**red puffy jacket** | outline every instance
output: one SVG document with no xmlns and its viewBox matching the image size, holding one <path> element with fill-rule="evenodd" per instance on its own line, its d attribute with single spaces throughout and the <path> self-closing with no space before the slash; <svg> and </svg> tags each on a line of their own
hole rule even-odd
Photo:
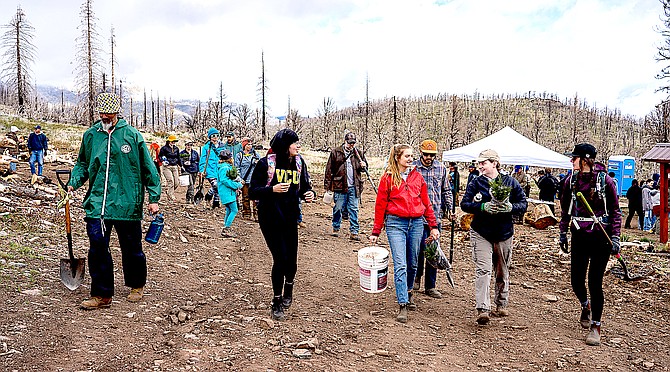
<svg viewBox="0 0 670 372">
<path fill-rule="evenodd" d="M 427 185 L 423 177 L 416 169 L 412 169 L 409 174 L 406 181 L 403 181 L 399 187 L 393 185 L 392 177 L 390 173 L 386 173 L 381 177 L 375 205 L 375 211 L 374 226 L 371 234 L 378 237 L 384 224 L 385 216 L 388 214 L 404 218 L 417 218 L 423 216 L 431 228 L 437 228 L 437 222 L 429 198 L 427 190 Z"/>
</svg>

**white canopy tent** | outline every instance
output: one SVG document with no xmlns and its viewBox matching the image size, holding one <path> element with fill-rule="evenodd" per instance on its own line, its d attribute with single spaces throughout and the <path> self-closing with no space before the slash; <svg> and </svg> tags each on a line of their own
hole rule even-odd
<svg viewBox="0 0 670 372">
<path fill-rule="evenodd" d="M 572 169 L 572 164 L 570 158 L 542 146 L 515 131 L 511 127 L 507 126 L 506 127 L 478 141 L 462 147 L 443 152 L 442 160 L 446 162 L 450 161 L 457 162 L 470 162 L 476 159 L 480 152 L 486 149 L 494 149 L 500 156 L 501 160 L 501 164 L 520 165 L 524 165 L 565 169 Z"/>
</svg>

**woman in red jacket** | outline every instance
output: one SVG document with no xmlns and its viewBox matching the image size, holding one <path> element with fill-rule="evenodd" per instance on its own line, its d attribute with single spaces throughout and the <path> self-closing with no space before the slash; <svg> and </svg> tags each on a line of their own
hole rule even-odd
<svg viewBox="0 0 670 372">
<path fill-rule="evenodd" d="M 396 144 L 391 148 L 388 166 L 380 181 L 375 207 L 375 214 L 373 231 L 369 239 L 372 244 L 376 244 L 382 228 L 385 225 L 393 260 L 395 290 L 400 309 L 396 320 L 403 323 L 407 322 L 408 310 L 416 310 L 416 305 L 412 300 L 412 291 L 416 273 L 419 247 L 423 233 L 424 217 L 431 229 L 429 240 L 439 240 L 439 232 L 436 219 L 427 192 L 427 185 L 421 174 L 412 167 L 413 159 L 413 150 L 408 144 Z"/>
</svg>

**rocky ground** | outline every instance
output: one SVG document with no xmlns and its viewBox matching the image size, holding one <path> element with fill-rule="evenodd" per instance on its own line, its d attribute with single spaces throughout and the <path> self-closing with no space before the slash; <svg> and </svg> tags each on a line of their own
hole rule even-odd
<svg viewBox="0 0 670 372">
<path fill-rule="evenodd" d="M 112 308 L 88 312 L 77 307 L 89 294 L 89 277 L 79 289 L 71 292 L 60 283 L 58 266 L 67 249 L 62 215 L 56 212 L 56 199 L 35 200 L 29 195 L 16 195 L 11 189 L 28 185 L 27 164 L 20 164 L 21 178 L 3 184 L 0 212 L 0 369 L 7 371 L 236 370 L 262 371 L 315 370 L 338 371 L 361 370 L 410 371 L 599 370 L 628 371 L 669 370 L 670 318 L 668 257 L 626 246 L 623 253 L 634 272 L 654 271 L 642 281 L 626 282 L 610 273 L 605 277 L 606 295 L 602 347 L 589 347 L 583 342 L 587 332 L 578 326 L 579 306 L 569 286 L 569 257 L 559 252 L 555 228 L 542 231 L 518 224 L 513 258 L 510 317 L 493 319 L 487 327 L 475 324 L 473 269 L 466 231 L 455 231 L 454 272 L 456 287 L 450 288 L 442 271 L 437 282 L 444 299 L 432 299 L 419 292 L 416 297 L 419 311 L 411 312 L 408 324 L 395 322 L 397 307 L 390 269 L 388 290 L 377 294 L 364 293 L 359 287 L 357 252 L 367 244 L 330 236 L 330 208 L 322 203 L 304 204 L 306 228 L 300 230 L 299 260 L 294 303 L 285 322 L 272 321 L 269 314 L 271 257 L 256 223 L 238 218 L 233 225 L 239 238 L 221 239 L 223 212 L 177 203 L 160 206 L 166 215 L 166 228 L 158 245 L 144 244 L 149 272 L 145 298 L 137 304 L 125 301 L 129 289 L 123 286 L 120 251 L 114 234 L 111 249 L 116 265 L 116 292 Z M 80 206 L 83 192 L 78 192 L 72 211 L 75 255 L 85 257 L 88 244 Z M 360 218 L 363 233 L 370 233 L 375 193 L 369 190 L 364 194 Z M 66 165 L 50 164 L 44 174 L 55 179 L 53 171 Z M 448 249 L 450 230 L 443 232 L 442 246 Z M 323 192 L 319 175 L 313 174 L 320 196 Z M 630 239 L 642 236 L 635 230 L 625 230 Z"/>
</svg>

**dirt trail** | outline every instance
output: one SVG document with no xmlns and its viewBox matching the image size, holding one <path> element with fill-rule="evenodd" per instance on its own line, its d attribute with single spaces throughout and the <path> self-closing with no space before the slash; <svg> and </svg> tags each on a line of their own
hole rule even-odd
<svg viewBox="0 0 670 372">
<path fill-rule="evenodd" d="M 625 282 L 610 274 L 605 277 L 606 297 L 602 347 L 588 347 L 583 342 L 586 333 L 577 322 L 579 306 L 569 287 L 569 257 L 558 252 L 555 230 L 539 231 L 518 224 L 511 276 L 510 317 L 493 319 L 487 327 L 475 325 L 473 270 L 466 233 L 457 231 L 454 261 L 455 289 L 450 288 L 442 271 L 438 278 L 438 288 L 445 298 L 438 300 L 417 293 L 418 311 L 410 312 L 406 325 L 395 322 L 397 308 L 390 269 L 388 290 L 379 294 L 367 294 L 359 289 L 356 253 L 365 243 L 330 236 L 330 208 L 322 203 L 304 204 L 306 228 L 300 230 L 299 260 L 294 303 L 285 322 L 271 322 L 269 313 L 271 257 L 256 223 L 237 218 L 234 224 L 238 239 L 220 239 L 223 212 L 187 207 L 183 204 L 161 205 L 167 217 L 166 228 L 158 245 L 145 244 L 149 272 L 145 298 L 135 305 L 124 300 L 129 290 L 123 286 L 119 246 L 113 233 L 112 251 L 116 266 L 116 292 L 112 308 L 95 311 L 79 310 L 78 303 L 88 296 L 88 272 L 85 285 L 70 293 L 58 279 L 58 261 L 66 252 L 62 219 L 47 212 L 55 206 L 45 202 L 40 206 L 18 209 L 0 219 L 2 245 L 0 263 L 0 369 L 8 371 L 135 370 L 313 370 L 344 371 L 357 370 L 484 371 L 523 370 L 610 370 L 614 371 L 667 370 L 670 366 L 669 283 L 666 257 L 644 255 L 624 250 L 631 265 L 659 268 L 654 275 L 640 282 Z M 73 208 L 73 231 L 77 256 L 84 256 L 88 245 L 80 208 Z M 365 191 L 360 221 L 364 236 L 371 230 L 374 193 Z M 443 246 L 448 248 L 448 230 L 443 233 Z M 43 219 L 58 226 L 46 226 L 38 221 Z M 314 175 L 315 186 L 321 183 L 319 175 Z M 302 347 L 310 356 L 298 356 Z M 177 193 L 183 201 L 183 188 Z"/>
</svg>

